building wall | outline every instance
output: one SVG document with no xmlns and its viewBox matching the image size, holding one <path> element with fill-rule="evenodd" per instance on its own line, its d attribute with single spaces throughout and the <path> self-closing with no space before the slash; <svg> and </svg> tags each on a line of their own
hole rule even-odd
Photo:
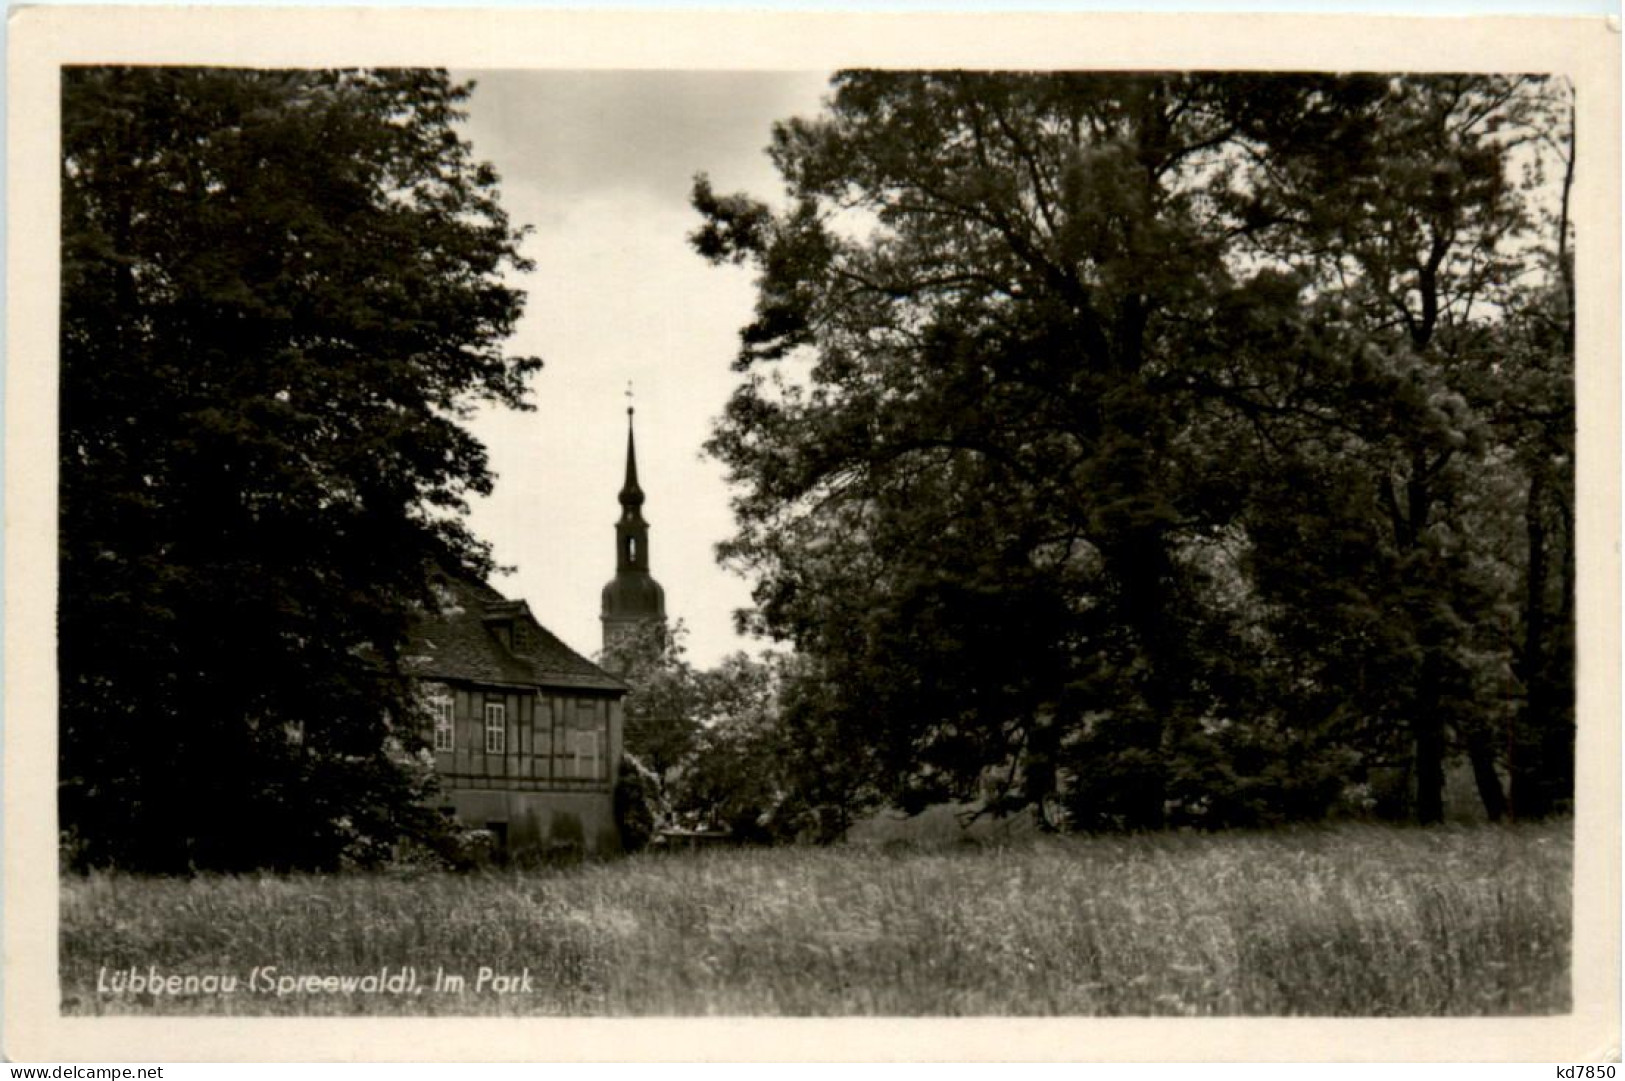
<svg viewBox="0 0 1625 1081">
<path fill-rule="evenodd" d="M 613 811 L 613 794 L 622 750 L 623 708 L 618 695 L 561 689 L 483 687 L 446 681 L 425 687 L 431 698 L 448 696 L 452 704 L 452 749 L 436 751 L 435 759 L 442 786 L 442 805 L 451 807 L 464 827 L 491 828 L 504 835 L 509 854 L 572 843 L 594 852 L 616 851 L 619 846 Z M 500 752 L 487 740 L 487 705 L 501 705 L 504 723 Z"/>
<path fill-rule="evenodd" d="M 453 788 L 442 794 L 464 825 L 471 828 L 492 828 L 505 835 L 507 852 L 511 855 L 568 847 L 605 855 L 619 850 L 620 846 L 611 793 L 600 791 L 528 791 L 469 788 Z"/>
</svg>

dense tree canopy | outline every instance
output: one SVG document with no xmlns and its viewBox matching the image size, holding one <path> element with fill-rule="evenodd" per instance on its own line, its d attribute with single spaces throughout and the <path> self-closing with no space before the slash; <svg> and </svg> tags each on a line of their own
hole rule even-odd
<svg viewBox="0 0 1625 1081">
<path fill-rule="evenodd" d="M 278 71 L 103 67 L 65 69 L 62 84 L 62 235 L 60 603 L 61 822 L 85 859 L 156 869 L 328 863 L 389 839 L 407 824 L 425 778 L 413 765 L 417 711 L 394 663 L 417 605 L 427 604 L 434 569 L 484 570 L 487 555 L 457 518 L 466 497 L 491 486 L 484 450 L 460 423 L 475 400 L 523 408 L 526 378 L 541 362 L 505 356 L 500 345 L 520 315 L 522 296 L 501 281 L 506 270 L 527 266 L 497 198 L 495 173 L 474 161 L 453 127 L 466 92 L 436 71 Z"/>
<path fill-rule="evenodd" d="M 1557 88 L 1534 79 L 1464 76 L 1035 75 L 853 72 L 838 76 L 824 115 L 777 124 L 770 153 L 788 185 L 784 209 L 695 183 L 699 252 L 759 269 L 757 317 L 742 333 L 741 384 L 710 444 L 735 481 L 740 530 L 724 554 L 756 578 L 756 629 L 796 644 L 819 675 L 797 707 L 811 769 L 844 778 L 835 804 L 974 799 L 1081 827 L 1274 821 L 1322 814 L 1352 786 L 1398 769 L 1416 818 L 1441 817 L 1445 766 L 1458 751 L 1470 755 L 1488 814 L 1505 813 L 1504 774 L 1534 769 L 1528 813 L 1552 810 L 1570 790 L 1571 596 L 1572 345 L 1549 316 L 1567 283 L 1568 223 L 1540 220 L 1554 186 L 1540 169 L 1573 161 Z"/>
<path fill-rule="evenodd" d="M 815 807 L 804 796 L 817 771 L 797 753 L 785 725 L 787 712 L 782 698 L 796 667 L 788 657 L 767 652 L 758 659 L 736 652 L 711 669 L 696 669 L 686 657 L 687 626 L 648 623 L 623 636 L 600 656 L 600 662 L 626 682 L 623 776 L 628 780 L 622 803 L 639 803 L 635 814 L 623 814 L 623 843 L 656 827 L 724 831 L 741 841 L 783 840 L 820 832 Z M 648 827 L 625 824 L 646 818 Z"/>
</svg>

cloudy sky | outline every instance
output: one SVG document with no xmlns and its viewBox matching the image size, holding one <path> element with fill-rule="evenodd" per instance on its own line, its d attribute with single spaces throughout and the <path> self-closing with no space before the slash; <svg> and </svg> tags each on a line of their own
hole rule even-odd
<svg viewBox="0 0 1625 1081">
<path fill-rule="evenodd" d="M 516 572 L 493 581 L 507 595 L 527 600 L 540 620 L 578 651 L 591 656 L 600 648 L 599 591 L 614 572 L 614 524 L 623 470 L 628 380 L 634 384 L 640 480 L 645 491 L 653 573 L 666 589 L 668 615 L 687 624 L 691 660 L 707 667 L 734 649 L 759 647 L 733 633 L 732 612 L 749 603 L 749 584 L 717 566 L 713 548 L 733 532 L 721 465 L 702 456 L 702 444 L 739 376 L 730 371 L 739 329 L 750 317 L 754 293 L 749 269 L 711 267 L 691 251 L 685 238 L 699 220 L 686 201 L 695 172 L 706 171 L 718 189 L 777 199 L 783 190 L 764 152 L 773 120 L 815 112 L 828 84 L 825 72 L 453 72 L 477 81 L 465 130 L 477 156 L 496 165 L 510 218 L 535 227 L 524 248 L 537 267 L 519 282 L 530 298 L 512 350 L 544 358 L 545 368 L 533 383 L 534 413 L 486 412 L 473 425 L 490 449 L 497 491 L 473 507 L 472 526 Z"/>
</svg>

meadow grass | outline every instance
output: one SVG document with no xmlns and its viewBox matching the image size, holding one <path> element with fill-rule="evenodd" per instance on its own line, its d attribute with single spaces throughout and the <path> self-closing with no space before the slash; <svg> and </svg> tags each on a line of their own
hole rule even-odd
<svg viewBox="0 0 1625 1081">
<path fill-rule="evenodd" d="M 995 845 L 848 846 L 651 854 L 551 871 L 217 877 L 158 879 L 111 872 L 62 878 L 61 970 L 64 1013 L 675 1015 L 1301 1015 L 1346 1016 L 1546 1014 L 1569 1010 L 1572 856 L 1570 822 L 1534 826 L 1414 829 L 1354 825 L 1267 833 L 1018 839 Z M 463 993 L 381 994 L 109 994 L 98 991 L 98 973 L 156 967 L 161 975 L 248 974 L 255 965 L 275 965 L 281 974 L 354 974 L 413 965 L 427 986 L 437 968 L 469 978 Z M 531 975 L 532 990 L 503 995 L 473 989 L 478 968 Z"/>
</svg>

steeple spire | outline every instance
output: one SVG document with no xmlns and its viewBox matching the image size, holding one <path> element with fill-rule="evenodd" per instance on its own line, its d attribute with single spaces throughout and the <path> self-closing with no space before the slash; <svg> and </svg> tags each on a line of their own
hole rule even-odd
<svg viewBox="0 0 1625 1081">
<path fill-rule="evenodd" d="M 629 401 L 627 409 L 628 422 L 625 478 L 619 498 L 623 508 L 632 508 L 641 507 L 645 497 L 638 483 L 634 432 L 633 428 L 634 408 L 630 403 L 632 393 L 630 381 L 626 394 Z"/>
</svg>

